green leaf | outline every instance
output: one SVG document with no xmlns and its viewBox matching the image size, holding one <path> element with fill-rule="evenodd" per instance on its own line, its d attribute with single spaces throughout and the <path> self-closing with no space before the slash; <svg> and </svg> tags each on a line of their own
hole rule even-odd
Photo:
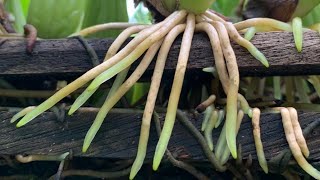
<svg viewBox="0 0 320 180">
<path fill-rule="evenodd" d="M 85 0 L 31 0 L 28 13 L 27 22 L 28 23 L 33 25 L 37 28 L 38 32 L 38 36 L 41 38 L 61 38 L 66 37 L 71 34 L 77 31 L 81 25 L 84 15 L 84 10 Z"/>
<path fill-rule="evenodd" d="M 111 22 L 128 22 L 128 17 L 127 13 L 126 0 L 87 0 L 86 2 L 86 6 L 85 15 L 82 26 L 82 29 L 91 26 L 98 24 L 106 23 Z M 105 32 L 100 32 L 94 35 L 88 37 L 115 37 L 121 32 L 118 30 L 109 30 Z"/>
<path fill-rule="evenodd" d="M 320 0 L 299 0 L 298 6 L 297 6 L 295 11 L 292 17 L 292 18 L 297 17 L 303 17 L 305 16 L 311 11 L 318 5 L 320 4 Z"/>
<path fill-rule="evenodd" d="M 30 0 L 20 0 L 23 12 L 23 13 L 26 18 L 28 13 L 29 8 Z"/>
<path fill-rule="evenodd" d="M 305 26 L 310 26 L 317 23 L 320 23 L 320 4 L 318 5 L 310 12 L 304 17 L 302 19 L 304 27 Z"/>
<path fill-rule="evenodd" d="M 239 4 L 239 0 L 217 0 L 212 4 L 211 9 L 215 10 L 215 11 L 224 15 L 224 16 L 231 17 L 236 17 L 236 15 L 235 13 L 237 8 Z"/>
</svg>

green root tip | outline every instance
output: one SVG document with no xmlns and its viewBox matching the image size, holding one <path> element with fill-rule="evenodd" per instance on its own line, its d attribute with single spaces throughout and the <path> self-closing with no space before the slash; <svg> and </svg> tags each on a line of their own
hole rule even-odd
<svg viewBox="0 0 320 180">
<path fill-rule="evenodd" d="M 248 115 L 251 119 L 252 118 L 253 112 L 252 113 L 252 109 L 251 107 L 248 111 Z"/>
<path fill-rule="evenodd" d="M 266 174 L 268 174 L 268 167 L 266 166 L 261 166 L 263 170 L 265 173 Z"/>
<path fill-rule="evenodd" d="M 82 152 L 85 153 L 86 153 L 90 144 L 85 144 L 85 142 L 82 148 Z"/>
<path fill-rule="evenodd" d="M 244 38 L 249 41 L 253 38 L 257 31 L 255 27 L 250 27 L 252 28 L 248 28 L 247 32 L 245 33 Z"/>
<path fill-rule="evenodd" d="M 24 126 L 27 122 L 20 120 L 22 121 L 19 121 L 16 125 L 17 128 Z"/>
<path fill-rule="evenodd" d="M 153 167 L 152 165 L 154 171 L 157 171 L 160 164 L 160 160 L 158 159 L 154 159 L 153 163 Z"/>
<path fill-rule="evenodd" d="M 269 67 L 269 63 L 264 55 L 260 52 L 257 54 L 257 58 L 265 67 Z"/>
<path fill-rule="evenodd" d="M 130 172 L 129 178 L 130 180 L 135 179 L 133 178 L 137 175 L 135 174 L 131 174 Z"/>
<path fill-rule="evenodd" d="M 60 159 L 63 160 L 71 153 L 67 152 L 63 154 L 60 156 Z"/>
<path fill-rule="evenodd" d="M 153 161 L 153 166 L 152 166 L 154 171 L 156 171 L 158 168 L 161 162 L 163 155 L 160 155 L 163 153 L 159 152 L 159 149 L 161 148 L 156 147 L 156 149 Z"/>
<path fill-rule="evenodd" d="M 237 150 L 236 143 L 236 139 L 234 136 L 234 138 L 227 135 L 229 134 L 226 134 L 227 144 L 229 148 L 231 154 L 234 159 L 237 159 Z"/>
<path fill-rule="evenodd" d="M 86 136 L 84 142 L 82 149 L 82 152 L 85 153 L 88 149 L 96 134 L 99 128 L 98 129 L 94 128 L 90 128 L 89 131 L 88 131 Z"/>
<path fill-rule="evenodd" d="M 295 17 L 292 22 L 293 34 L 296 47 L 299 53 L 300 51 L 301 53 L 302 49 L 303 37 L 302 22 L 301 18 L 297 17 Z"/>
<path fill-rule="evenodd" d="M 213 144 L 212 143 L 208 143 L 209 147 L 210 150 L 213 151 Z"/>
<path fill-rule="evenodd" d="M 231 148 L 230 150 L 231 154 L 234 159 L 237 159 L 237 155 L 236 146 L 235 148 Z"/>
<path fill-rule="evenodd" d="M 70 109 L 68 112 L 68 114 L 69 116 L 73 114 L 75 111 L 76 110 Z"/>
<path fill-rule="evenodd" d="M 267 59 L 264 55 L 264 54 L 259 51 L 256 47 L 252 46 L 249 48 L 248 47 L 249 52 L 258 60 L 266 67 L 269 67 L 269 63 Z"/>
<path fill-rule="evenodd" d="M 129 177 L 130 180 L 134 179 L 137 174 L 139 170 L 134 169 L 134 167 L 132 167 Z M 140 169 L 140 168 L 139 167 L 139 169 Z"/>
</svg>

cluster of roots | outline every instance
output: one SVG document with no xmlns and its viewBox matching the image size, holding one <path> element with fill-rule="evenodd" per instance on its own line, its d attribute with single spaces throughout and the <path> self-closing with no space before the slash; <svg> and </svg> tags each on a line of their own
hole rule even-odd
<svg viewBox="0 0 320 180">
<path fill-rule="evenodd" d="M 260 110 L 256 108 L 251 108 L 245 98 L 238 93 L 240 78 L 235 54 L 230 43 L 230 39 L 247 49 L 255 58 L 268 67 L 268 63 L 264 55 L 249 41 L 243 38 L 239 33 L 253 27 L 263 29 L 268 25 L 268 30 L 292 31 L 292 25 L 270 19 L 264 18 L 251 19 L 234 24 L 226 21 L 209 10 L 202 14 L 197 15 L 182 10 L 174 12 L 163 21 L 153 25 L 131 25 L 120 23 L 113 23 L 91 27 L 83 30 L 78 35 L 84 36 L 98 31 L 113 28 L 126 28 L 116 39 L 109 49 L 105 57 L 105 61 L 66 86 L 37 107 L 30 107 L 23 110 L 14 116 L 11 123 L 21 118 L 16 127 L 21 127 L 39 115 L 53 106 L 68 95 L 91 81 L 90 85 L 86 89 L 77 99 L 69 110 L 69 115 L 73 114 L 78 108 L 82 106 L 97 89 L 103 83 L 115 76 L 116 78 L 109 94 L 86 135 L 82 152 L 86 152 L 109 111 L 120 99 L 139 79 L 146 70 L 153 59 L 157 59 L 143 115 L 138 150 L 136 158 L 131 169 L 130 178 L 133 179 L 143 164 L 146 153 L 151 121 L 155 108 L 155 104 L 168 53 L 173 42 L 179 34 L 183 34 L 179 56 L 167 108 L 164 125 L 156 149 L 153 162 L 153 170 L 157 169 L 166 150 L 176 117 L 179 99 L 186 69 L 193 36 L 195 32 L 205 32 L 210 40 L 214 57 L 213 61 L 224 92 L 227 98 L 225 110 L 217 110 L 214 106 L 214 94 L 198 108 L 205 110 L 206 114 L 202 128 L 214 158 L 213 164 L 218 171 L 222 171 L 226 169 L 224 165 L 228 159 L 230 154 L 237 159 L 236 137 L 244 114 L 248 114 L 252 118 L 254 137 L 260 164 L 264 171 L 268 172 L 267 162 L 264 156 L 259 127 Z M 309 164 L 305 159 L 309 154 L 297 117 L 297 112 L 292 108 L 282 108 L 277 110 L 282 114 L 284 127 L 288 142 L 295 158 L 301 167 L 312 176 L 319 179 L 320 173 Z M 217 144 L 214 149 L 212 141 L 212 129 L 220 124 L 225 116 L 226 120 Z M 126 77 L 131 64 L 144 54 L 144 56 L 134 72 L 127 79 Z M 120 50 L 121 45 L 133 34 L 137 34 L 124 48 Z"/>
</svg>

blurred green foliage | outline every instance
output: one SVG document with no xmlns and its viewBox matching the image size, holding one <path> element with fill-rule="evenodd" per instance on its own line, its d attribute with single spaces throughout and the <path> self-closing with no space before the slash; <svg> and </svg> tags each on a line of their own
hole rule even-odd
<svg viewBox="0 0 320 180">
<path fill-rule="evenodd" d="M 85 0 L 31 0 L 29 7 L 27 19 L 27 23 L 31 24 L 37 28 L 38 32 L 38 36 L 41 38 L 62 38 L 66 37 L 79 29 L 84 16 Z"/>
<path fill-rule="evenodd" d="M 308 27 L 309 26 L 314 25 L 312 24 L 320 23 L 320 4 L 318 5 L 302 19 L 303 21 L 303 25 Z"/>
<path fill-rule="evenodd" d="M 211 9 L 212 9 L 219 13 L 224 15 L 225 16 L 232 18 L 236 18 L 237 17 L 236 12 L 237 8 L 239 4 L 239 0 L 216 0 L 211 7 Z"/>
<path fill-rule="evenodd" d="M 128 16 L 127 11 L 126 0 L 86 0 L 85 9 L 85 15 L 83 21 L 82 27 L 81 29 L 98 24 L 101 24 L 111 22 L 128 22 Z M 101 32 L 97 33 L 89 37 L 115 37 L 122 31 L 116 30 L 107 30 L 109 31 Z"/>
</svg>

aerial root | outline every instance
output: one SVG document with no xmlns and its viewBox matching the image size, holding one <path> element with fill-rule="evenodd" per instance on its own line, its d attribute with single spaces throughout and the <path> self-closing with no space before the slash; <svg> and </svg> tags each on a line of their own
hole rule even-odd
<svg viewBox="0 0 320 180">
<path fill-rule="evenodd" d="M 224 149 L 222 154 L 219 159 L 221 164 L 225 164 L 229 160 L 230 152 L 232 151 L 227 148 L 227 143 L 224 148 L 222 149 Z M 244 112 L 241 110 L 239 110 L 237 115 L 236 124 L 235 135 L 237 135 L 239 131 L 244 115 Z M 227 136 L 224 137 L 227 138 Z"/>
<path fill-rule="evenodd" d="M 110 23 L 100 24 L 88 27 L 88 28 L 83 29 L 80 31 L 74 34 L 70 35 L 71 36 L 83 36 L 83 37 L 87 36 L 91 34 L 94 34 L 98 32 L 113 29 L 125 29 L 131 27 L 137 26 L 142 24 L 127 23 L 123 22 L 124 23 Z M 147 26 L 149 25 L 144 25 Z"/>
<path fill-rule="evenodd" d="M 260 123 L 260 109 L 257 108 L 253 108 L 252 113 L 252 117 L 253 135 L 255 143 L 258 160 L 260 165 L 265 173 L 268 173 L 268 165 L 265 156 L 263 148 L 263 145 L 261 140 Z"/>
<path fill-rule="evenodd" d="M 135 26 L 128 28 L 125 30 L 117 37 L 108 50 L 105 56 L 104 61 L 108 60 L 109 59 L 117 53 L 121 46 L 132 34 L 137 33 L 141 31 L 147 27 L 142 25 L 141 25 L 139 26 Z M 87 101 L 94 93 L 98 88 L 97 89 L 89 91 L 87 88 L 75 101 L 69 110 L 68 114 L 71 115 Z M 108 94 L 108 98 L 116 91 L 123 82 L 125 78 L 127 75 L 129 68 L 127 68 L 118 74 Z M 128 46 L 132 46 L 142 42 L 146 38 L 144 33 L 142 37 L 138 35 L 140 37 L 135 37 L 138 38 L 131 41 L 134 43 L 129 43 Z M 133 52 L 133 48 L 129 47 L 127 53 Z M 155 28 L 157 27 L 152 27 Z"/>
<path fill-rule="evenodd" d="M 11 118 L 10 123 L 13 123 L 17 120 L 24 116 L 28 113 L 32 111 L 34 108 L 35 110 L 35 106 L 31 106 L 27 107 L 23 109 L 16 114 Z"/>
<path fill-rule="evenodd" d="M 196 109 L 198 112 L 202 112 L 205 111 L 206 108 L 213 104 L 216 98 L 216 96 L 214 95 L 210 95 L 208 98 L 199 105 L 196 107 Z"/>
<path fill-rule="evenodd" d="M 62 99 L 94 78 L 117 63 L 117 62 L 121 60 L 121 57 L 127 54 L 128 49 L 126 48 L 130 43 L 114 56 L 107 61 L 106 61 L 92 69 L 77 79 L 60 90 L 48 99 L 34 109 L 34 110 L 27 114 L 18 122 L 17 127 L 21 127 L 51 107 Z M 151 35 L 141 43 L 137 46 L 136 46 L 134 51 L 129 54 L 125 59 L 136 59 L 143 54 L 146 49 L 156 42 L 163 38 L 168 32 L 171 29 L 185 18 L 186 14 L 186 11 L 179 11 L 175 13 L 167 18 L 167 22 L 161 26 L 159 30 L 155 32 Z"/>
<path fill-rule="evenodd" d="M 221 48 L 219 36 L 217 31 L 212 25 L 207 22 L 199 22 L 196 26 L 196 31 L 205 31 L 208 36 L 210 40 L 211 46 L 213 51 L 214 59 L 215 64 L 217 72 L 225 93 L 227 94 L 229 86 L 229 80 L 228 82 L 229 76 L 226 68 L 225 61 L 223 55 L 222 48 Z"/>
<path fill-rule="evenodd" d="M 140 78 L 147 68 L 153 59 L 156 54 L 162 43 L 162 39 L 151 46 L 146 53 L 144 57 L 136 69 L 131 75 L 118 89 L 110 98 L 106 100 L 100 109 L 92 125 L 88 131 L 85 138 L 82 150 L 84 152 L 86 152 L 92 141 L 99 129 L 106 116 L 111 109 L 120 99 Z"/>
<path fill-rule="evenodd" d="M 290 114 L 290 117 L 292 124 L 295 135 L 295 137 L 300 148 L 302 152 L 305 157 L 309 157 L 310 152 L 309 151 L 305 138 L 304 138 L 302 130 L 300 124 L 298 120 L 298 116 L 297 111 L 295 108 L 289 107 L 287 108 Z"/>
<path fill-rule="evenodd" d="M 294 19 L 293 17 L 292 24 L 292 28 L 295 44 L 298 51 L 299 52 L 303 51 L 302 50 L 303 40 L 303 30 L 302 21 L 300 17 L 295 17 Z"/>
<path fill-rule="evenodd" d="M 166 60 L 170 49 L 176 37 L 184 31 L 186 26 L 185 24 L 180 24 L 182 25 L 178 25 L 171 30 L 165 38 L 161 47 L 159 51 L 154 71 L 152 77 L 152 79 L 147 99 L 142 120 L 142 122 L 139 141 L 137 155 L 135 160 L 132 166 L 129 179 L 133 179 L 143 164 L 146 153 L 149 136 L 150 124 L 156 101 L 164 69 Z"/>
<path fill-rule="evenodd" d="M 195 16 L 192 14 L 188 14 L 185 32 L 184 32 L 181 44 L 183 44 L 180 51 L 177 64 L 176 71 L 174 77 L 173 83 L 169 99 L 166 116 L 163 129 L 156 147 L 153 163 L 153 170 L 157 170 L 159 166 L 168 144 L 171 135 L 175 120 L 176 116 L 177 108 L 182 87 L 184 76 L 186 69 L 190 51 L 191 45 L 192 40 L 195 28 Z"/>
<path fill-rule="evenodd" d="M 298 144 L 297 141 L 293 126 L 290 113 L 288 109 L 286 108 L 281 108 L 280 111 L 282 117 L 282 121 L 284 128 L 284 129 L 286 136 L 287 141 L 289 145 L 291 151 L 294 157 L 301 168 L 309 174 L 316 179 L 320 179 L 320 172 L 307 162 L 302 153 L 301 149 Z"/>
<path fill-rule="evenodd" d="M 248 114 L 252 119 L 253 131 L 259 162 L 264 171 L 268 172 L 267 164 L 264 156 L 259 127 L 260 110 L 256 108 L 251 109 L 247 101 L 242 95 L 238 94 L 240 77 L 235 55 L 230 43 L 231 39 L 248 50 L 255 58 L 268 67 L 268 63 L 264 55 L 247 39 L 251 39 L 255 33 L 265 29 L 264 25 L 269 25 L 271 29 L 294 31 L 296 43 L 300 44 L 299 36 L 302 32 L 292 29 L 291 25 L 267 18 L 256 18 L 233 24 L 227 22 L 222 18 L 209 11 L 199 16 L 195 16 L 184 11 L 176 11 L 162 22 L 154 25 L 140 25 L 124 23 L 110 23 L 87 28 L 81 31 L 77 35 L 85 36 L 105 29 L 126 28 L 118 37 L 110 47 L 102 63 L 89 71 L 59 91 L 37 107 L 27 108 L 16 114 L 10 121 L 13 122 L 22 117 L 16 127 L 21 127 L 39 115 L 53 106 L 59 101 L 85 84 L 93 80 L 87 88 L 76 100 L 70 109 L 69 114 L 73 113 L 88 100 L 93 93 L 98 89 L 100 85 L 117 75 L 116 79 L 103 105 L 97 115 L 85 138 L 82 151 L 86 152 L 109 111 L 143 74 L 160 48 L 149 91 L 142 121 L 137 155 L 130 173 L 130 179 L 133 179 L 143 164 L 146 153 L 152 115 L 154 110 L 163 72 L 169 49 L 177 36 L 184 31 L 181 48 L 170 96 L 164 124 L 156 149 L 153 161 L 153 169 L 157 170 L 167 147 L 173 128 L 176 116 L 192 133 L 197 138 L 210 162 L 221 172 L 227 168 L 221 165 L 226 163 L 230 155 L 237 159 L 237 149 L 236 138 L 244 114 Z M 217 73 L 224 91 L 227 96 L 226 109 L 219 110 L 214 108 L 215 95 L 211 96 L 196 108 L 200 112 L 205 111 L 205 117 L 201 129 L 204 133 L 205 139 L 192 125 L 177 108 L 185 73 L 194 31 L 203 31 L 208 34 L 213 51 Z M 281 108 L 282 119 L 289 119 L 290 123 L 283 122 L 289 146 L 300 166 L 314 177 L 320 178 L 320 173 L 307 163 L 303 156 L 308 157 L 309 151 L 301 130 L 296 110 L 292 108 Z M 226 114 L 226 120 L 215 149 L 217 157 L 213 154 L 212 129 L 219 126 Z M 130 77 L 125 81 L 130 65 L 146 52 L 145 56 Z M 194 174 L 195 170 L 186 168 L 188 164 L 177 161 L 167 152 L 172 163 Z M 119 51 L 120 47 L 129 36 L 138 33 L 123 49 Z M 247 30 L 246 39 L 239 34 L 239 30 Z M 294 25 L 300 26 L 298 19 Z M 292 151 L 295 149 L 301 150 L 298 152 Z"/>
<path fill-rule="evenodd" d="M 204 116 L 201 127 L 201 131 L 204 131 L 208 123 L 212 113 L 213 112 L 215 108 L 214 105 L 210 105 L 209 108 L 208 106 L 204 112 Z"/>
<path fill-rule="evenodd" d="M 215 125 L 218 119 L 218 112 L 217 110 L 213 110 L 211 114 L 210 118 L 205 128 L 204 133 L 205 138 L 208 144 L 211 151 L 213 150 L 213 145 L 212 132 Z"/>
<path fill-rule="evenodd" d="M 226 114 L 226 137 L 228 146 L 233 157 L 235 158 L 237 157 L 236 138 L 236 128 L 234 125 L 237 119 L 237 100 L 239 85 L 239 73 L 235 55 L 232 47 L 231 46 L 228 33 L 225 27 L 222 23 L 218 22 L 216 22 L 212 25 L 215 27 L 218 32 L 219 37 L 223 53 L 225 57 L 226 65 L 228 71 L 229 77 L 229 88 L 227 93 Z"/>
</svg>

